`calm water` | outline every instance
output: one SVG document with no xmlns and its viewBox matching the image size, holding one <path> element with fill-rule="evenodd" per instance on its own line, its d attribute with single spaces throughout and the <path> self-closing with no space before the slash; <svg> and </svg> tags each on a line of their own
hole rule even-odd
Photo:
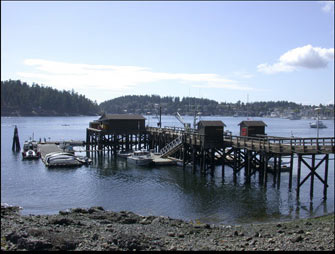
<svg viewBox="0 0 335 254">
<path fill-rule="evenodd" d="M 154 167 L 146 168 L 127 165 L 126 160 L 109 157 L 94 160 L 92 165 L 71 169 L 58 168 L 49 169 L 40 161 L 22 161 L 22 155 L 11 152 L 14 125 L 17 125 L 21 144 L 34 134 L 35 139 L 44 138 L 54 140 L 85 140 L 88 123 L 98 117 L 1 117 L 1 202 L 23 207 L 22 214 L 53 214 L 68 208 L 81 207 L 101 206 L 106 209 L 115 211 L 128 210 L 143 215 L 159 215 L 188 220 L 198 220 L 209 223 L 224 224 L 254 223 L 317 216 L 334 212 L 334 158 L 332 154 L 329 166 L 329 178 L 328 199 L 323 201 L 323 186 L 315 176 L 314 198 L 310 200 L 309 190 L 310 186 L 309 179 L 302 187 L 299 201 L 295 193 L 297 171 L 295 166 L 293 177 L 293 187 L 291 193 L 288 188 L 288 173 L 282 173 L 280 188 L 274 187 L 271 174 L 269 174 L 267 188 L 258 185 L 258 174 L 253 178 L 250 185 L 244 185 L 244 174 L 243 169 L 238 177 L 238 182 L 234 185 L 232 170 L 226 166 L 226 176 L 223 183 L 221 176 L 221 168 L 218 167 L 214 176 L 203 176 L 198 173 L 193 174 L 190 168 L 183 171 L 182 167 Z M 253 118 L 253 120 L 263 120 L 268 126 L 266 130 L 267 135 L 283 136 L 316 137 L 316 130 L 309 128 L 309 120 L 294 120 L 267 118 Z M 202 120 L 221 120 L 227 125 L 226 129 L 232 131 L 233 135 L 238 135 L 239 131 L 238 123 L 246 119 L 237 117 L 203 117 Z M 329 137 L 334 136 L 334 120 L 325 120 L 328 129 L 320 129 L 320 136 Z M 162 116 L 163 126 L 182 126 L 179 122 L 172 116 Z M 157 119 L 147 116 L 147 125 L 156 126 Z M 302 177 L 307 175 L 310 171 L 303 166 L 302 171 Z M 324 165 L 316 171 L 323 177 Z M 185 117 L 186 121 L 193 123 L 192 117 Z"/>
</svg>

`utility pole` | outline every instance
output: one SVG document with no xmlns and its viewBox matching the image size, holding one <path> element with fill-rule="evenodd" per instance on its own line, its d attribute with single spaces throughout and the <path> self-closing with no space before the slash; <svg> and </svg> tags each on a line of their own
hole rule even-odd
<svg viewBox="0 0 335 254">
<path fill-rule="evenodd" d="M 317 112 L 317 138 L 319 138 L 319 112 L 321 108 L 317 108 L 315 109 Z"/>
</svg>

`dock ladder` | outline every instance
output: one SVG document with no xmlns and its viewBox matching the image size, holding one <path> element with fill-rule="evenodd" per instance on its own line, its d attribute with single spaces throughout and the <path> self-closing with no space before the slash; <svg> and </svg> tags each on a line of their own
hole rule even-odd
<svg viewBox="0 0 335 254">
<path fill-rule="evenodd" d="M 176 151 L 181 145 L 182 147 L 183 142 L 182 141 L 182 136 L 178 136 L 178 137 L 165 146 L 160 150 L 161 154 L 162 154 L 161 157 L 164 158 L 170 155 Z"/>
</svg>

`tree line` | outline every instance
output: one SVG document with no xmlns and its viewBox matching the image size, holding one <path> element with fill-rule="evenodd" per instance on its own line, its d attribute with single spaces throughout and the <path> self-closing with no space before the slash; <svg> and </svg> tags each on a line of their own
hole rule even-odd
<svg viewBox="0 0 335 254">
<path fill-rule="evenodd" d="M 157 95 L 128 95 L 106 101 L 100 104 L 101 111 L 109 113 L 133 113 L 151 115 L 158 115 L 160 110 L 163 115 L 173 115 L 177 112 L 183 115 L 193 115 L 200 112 L 202 115 L 237 116 L 241 116 L 260 117 L 269 116 L 274 112 L 278 114 L 278 116 L 282 114 L 288 116 L 291 112 L 303 116 L 311 117 L 315 114 L 314 110 L 315 106 L 298 104 L 293 102 L 283 101 L 265 101 L 249 103 L 238 101 L 235 103 L 230 103 L 224 102 L 218 103 L 217 101 L 208 99 L 191 97 L 161 97 Z M 321 112 L 322 115 L 330 117 L 334 115 L 334 105 L 329 105 L 325 106 L 320 104 Z"/>
<path fill-rule="evenodd" d="M 1 116 L 65 116 L 69 115 L 73 116 L 78 115 L 95 115 L 100 112 L 99 107 L 96 102 L 93 102 L 84 96 L 73 91 L 61 91 L 48 87 L 41 86 L 34 83 L 30 87 L 26 82 L 22 82 L 19 80 L 10 80 L 6 81 L 1 81 Z"/>
<path fill-rule="evenodd" d="M 74 91 L 62 91 L 34 83 L 30 86 L 26 83 L 19 80 L 10 80 L 6 81 L 1 81 L 1 116 L 48 116 L 99 115 L 104 112 L 112 114 L 116 114 L 131 113 L 147 115 L 158 115 L 160 111 L 164 115 L 173 115 L 177 112 L 183 115 L 192 115 L 199 112 L 203 115 L 238 116 L 268 116 L 274 112 L 280 114 L 290 112 L 302 115 L 309 116 L 315 114 L 314 110 L 315 106 L 297 104 L 297 103 L 285 101 L 274 101 L 246 103 L 239 101 L 232 103 L 223 102 L 219 103 L 217 101 L 203 98 L 187 97 L 174 97 L 168 96 L 162 97 L 158 95 L 128 95 L 105 101 L 99 105 L 82 95 L 80 95 Z M 325 106 L 320 104 L 322 114 L 328 116 L 334 116 L 334 105 Z"/>
</svg>

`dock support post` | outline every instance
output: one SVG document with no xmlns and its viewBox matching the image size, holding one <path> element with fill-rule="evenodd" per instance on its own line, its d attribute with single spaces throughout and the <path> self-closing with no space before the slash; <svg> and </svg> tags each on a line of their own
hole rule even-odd
<svg viewBox="0 0 335 254">
<path fill-rule="evenodd" d="M 201 148 L 200 161 L 200 172 L 202 173 L 204 172 L 205 162 L 205 153 L 203 148 Z"/>
<path fill-rule="evenodd" d="M 223 147 L 223 152 L 221 160 L 222 160 L 222 178 L 224 181 L 225 173 L 225 160 L 226 158 L 225 147 Z"/>
<path fill-rule="evenodd" d="M 278 160 L 277 164 L 278 162 L 278 173 L 277 186 L 278 190 L 280 188 L 280 184 L 281 172 L 281 155 L 279 155 Z"/>
<path fill-rule="evenodd" d="M 299 197 L 300 191 L 300 183 L 301 171 L 301 167 L 302 155 L 300 154 L 298 154 L 298 168 L 297 183 L 297 197 Z"/>
<path fill-rule="evenodd" d="M 268 171 L 267 173 L 268 169 L 267 171 L 268 163 L 268 155 L 266 152 L 264 155 L 264 159 L 263 170 L 264 178 L 265 188 L 267 185 L 267 175 Z"/>
<path fill-rule="evenodd" d="M 233 178 L 235 185 L 237 181 L 237 174 L 236 176 L 237 172 L 238 162 L 239 159 L 237 155 L 237 148 L 234 148 L 234 155 L 233 159 L 234 157 L 233 168 Z"/>
<path fill-rule="evenodd" d="M 114 141 L 113 150 L 114 156 L 116 159 L 117 154 L 117 150 L 118 138 L 117 134 L 114 134 Z"/>
<path fill-rule="evenodd" d="M 214 162 L 214 158 L 215 152 L 213 148 L 211 148 L 210 153 L 210 162 L 211 166 L 210 164 L 211 172 L 211 176 L 215 175 L 214 174 L 215 167 Z"/>
<path fill-rule="evenodd" d="M 315 167 L 315 154 L 313 154 L 312 157 L 312 165 L 311 176 L 310 191 L 310 199 L 313 199 L 314 185 L 314 176 L 316 168 Z"/>
<path fill-rule="evenodd" d="M 289 191 L 291 191 L 292 187 L 292 181 L 293 169 L 293 165 L 294 155 L 293 152 L 290 156 L 290 161 L 289 176 Z"/>
<path fill-rule="evenodd" d="M 264 154 L 262 153 L 260 153 L 260 157 L 258 169 L 259 173 L 258 178 L 259 178 L 259 182 L 262 186 L 263 183 L 263 179 L 264 167 L 263 163 L 264 165 Z"/>
<path fill-rule="evenodd" d="M 193 145 L 192 148 L 192 164 L 193 162 L 192 169 L 194 173 L 196 169 L 196 149 Z"/>
<path fill-rule="evenodd" d="M 187 150 L 186 152 L 187 148 L 185 143 L 184 142 L 183 149 L 183 170 L 185 170 L 187 157 Z"/>
<path fill-rule="evenodd" d="M 247 163 L 245 168 L 246 170 L 245 169 L 246 175 L 246 182 L 249 183 L 250 183 L 251 177 L 251 165 L 252 155 L 252 151 L 247 149 L 246 152 Z"/>
<path fill-rule="evenodd" d="M 277 156 L 275 155 L 272 157 L 274 158 L 273 173 L 273 186 L 275 186 L 277 178 Z"/>
<path fill-rule="evenodd" d="M 330 155 L 326 154 L 325 164 L 325 168 L 324 183 L 324 188 L 323 192 L 324 196 L 324 200 L 328 199 L 327 198 L 327 187 L 328 187 L 327 183 L 328 179 L 328 166 L 329 156 Z"/>
</svg>

